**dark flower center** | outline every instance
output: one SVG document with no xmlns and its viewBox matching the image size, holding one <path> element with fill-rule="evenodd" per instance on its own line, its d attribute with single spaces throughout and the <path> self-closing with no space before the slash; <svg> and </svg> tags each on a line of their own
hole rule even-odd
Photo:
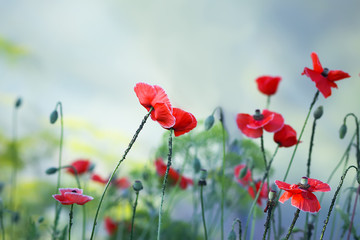
<svg viewBox="0 0 360 240">
<path fill-rule="evenodd" d="M 329 72 L 329 69 L 328 68 L 324 68 L 322 73 L 321 74 L 322 76 L 327 77 Z"/>
<path fill-rule="evenodd" d="M 76 190 L 72 190 L 72 192 L 76 193 L 77 191 Z"/>
<path fill-rule="evenodd" d="M 257 109 L 256 108 L 255 113 L 253 116 L 254 120 L 259 121 L 264 119 L 264 115 L 262 114 L 261 113 L 259 109 Z"/>
</svg>

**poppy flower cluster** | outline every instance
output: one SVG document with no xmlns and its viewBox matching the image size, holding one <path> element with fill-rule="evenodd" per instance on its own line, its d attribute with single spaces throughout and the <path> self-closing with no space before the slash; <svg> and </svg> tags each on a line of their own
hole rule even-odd
<svg viewBox="0 0 360 240">
<path fill-rule="evenodd" d="M 134 90 L 138 98 L 141 105 L 145 107 L 148 111 L 152 108 L 151 114 L 151 118 L 159 123 L 163 128 L 168 129 L 173 129 L 176 137 L 184 134 L 194 129 L 197 125 L 197 121 L 195 117 L 190 113 L 178 108 L 173 108 L 167 95 L 164 90 L 160 87 L 156 85 L 151 85 L 144 83 L 137 83 Z"/>
<path fill-rule="evenodd" d="M 322 181 L 310 178 L 303 177 L 301 183 L 295 184 L 290 184 L 280 181 L 276 180 L 275 183 L 279 188 L 286 191 L 282 195 L 279 200 L 282 204 L 286 201 L 291 198 L 291 205 L 303 211 L 308 212 L 314 213 L 319 211 L 321 207 L 319 202 L 315 195 L 311 192 L 321 191 L 319 192 L 326 192 L 331 190 L 330 186 L 326 183 L 323 183 Z"/>
<path fill-rule="evenodd" d="M 331 88 L 337 88 L 337 84 L 334 82 L 347 78 L 351 77 L 350 76 L 349 74 L 340 70 L 330 70 L 327 68 L 323 68 L 321 64 L 317 54 L 313 52 L 312 51 L 311 56 L 313 64 L 313 69 L 308 69 L 310 68 L 305 67 L 303 72 L 302 75 L 305 75 L 311 79 L 315 84 L 318 90 L 322 93 L 325 98 L 331 96 Z"/>
<path fill-rule="evenodd" d="M 75 175 L 75 169 L 77 175 L 81 175 L 90 171 L 92 165 L 90 161 L 87 159 L 80 159 L 75 161 L 70 164 L 71 167 L 69 167 L 67 168 L 67 172 L 73 175 Z"/>
<path fill-rule="evenodd" d="M 193 185 L 193 180 L 185 177 L 181 175 L 175 170 L 171 167 L 170 167 L 168 175 L 169 179 L 168 177 L 169 183 L 172 185 L 176 185 L 179 181 L 179 185 L 181 189 L 186 189 L 188 186 Z M 159 159 L 156 159 L 155 164 L 157 174 L 161 177 L 164 177 L 165 175 L 167 166 L 161 158 L 157 158 Z"/>
<path fill-rule="evenodd" d="M 115 185 L 117 188 L 121 189 L 125 189 L 129 188 L 131 184 L 127 177 L 122 177 L 120 178 L 113 178 L 111 183 Z M 108 181 L 108 179 L 102 177 L 98 174 L 92 174 L 91 179 L 92 180 L 99 183 L 104 184 L 106 184 Z"/>
<path fill-rule="evenodd" d="M 240 164 L 234 167 L 234 175 L 236 180 L 243 186 L 248 188 L 248 192 L 250 196 L 254 199 L 255 199 L 256 194 L 259 190 L 262 182 L 261 180 L 255 182 L 252 178 L 251 171 L 247 169 L 245 164 Z M 257 200 L 257 204 L 262 207 L 262 202 L 263 200 L 267 200 L 268 196 L 268 190 L 266 182 L 265 181 L 261 189 L 260 194 Z M 244 176 L 240 176 L 241 172 Z M 242 171 L 247 171 L 244 173 L 242 173 Z"/>
<path fill-rule="evenodd" d="M 94 199 L 93 198 L 93 197 L 85 195 L 83 195 L 83 191 L 82 189 L 74 188 L 59 188 L 60 194 L 55 194 L 51 196 L 58 201 L 63 205 L 70 205 L 74 204 L 83 205 L 88 202 Z"/>
</svg>

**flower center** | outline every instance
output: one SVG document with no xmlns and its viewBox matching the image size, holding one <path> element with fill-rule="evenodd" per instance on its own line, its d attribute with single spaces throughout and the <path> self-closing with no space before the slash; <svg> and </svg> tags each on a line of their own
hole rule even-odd
<svg viewBox="0 0 360 240">
<path fill-rule="evenodd" d="M 259 121 L 264 119 L 264 115 L 262 114 L 261 113 L 259 109 L 257 109 L 256 108 L 255 113 L 253 116 L 254 120 Z"/>
<path fill-rule="evenodd" d="M 307 189 L 311 186 L 308 184 L 308 178 L 306 177 L 302 177 L 300 182 L 299 184 L 299 188 L 303 189 Z"/>
<path fill-rule="evenodd" d="M 72 190 L 72 192 L 76 193 L 76 190 Z"/>
<path fill-rule="evenodd" d="M 322 76 L 327 77 L 329 72 L 329 69 L 328 68 L 324 68 L 322 73 L 321 74 Z"/>
</svg>

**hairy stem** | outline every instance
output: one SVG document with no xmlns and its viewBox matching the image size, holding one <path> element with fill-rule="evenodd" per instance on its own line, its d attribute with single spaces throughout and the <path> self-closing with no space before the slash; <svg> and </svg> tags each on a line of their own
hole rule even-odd
<svg viewBox="0 0 360 240">
<path fill-rule="evenodd" d="M 351 219 L 348 232 L 347 240 L 350 240 L 351 232 L 353 226 L 354 218 L 356 210 L 357 202 L 359 196 L 360 186 L 360 184 L 357 189 L 354 205 Z"/>
<path fill-rule="evenodd" d="M 205 217 L 204 201 L 203 200 L 203 185 L 200 185 L 200 193 L 201 209 L 202 213 L 203 227 L 204 228 L 205 240 L 207 240 L 208 239 L 207 232 Z"/>
<path fill-rule="evenodd" d="M 226 142 L 225 129 L 224 124 L 223 113 L 221 108 L 219 108 L 220 110 L 220 120 L 222 127 L 222 141 L 223 157 L 222 161 L 221 178 L 221 240 L 225 239 L 224 238 L 224 214 L 225 188 L 225 147 Z"/>
<path fill-rule="evenodd" d="M 130 240 L 134 239 L 133 238 L 133 233 L 134 225 L 135 217 L 136 209 L 138 201 L 139 191 L 135 191 L 136 195 L 136 197 L 133 208 L 133 213 L 131 227 L 131 231 Z"/>
<path fill-rule="evenodd" d="M 291 225 L 289 229 L 285 239 L 287 239 L 285 240 L 289 239 L 290 236 L 297 220 L 299 216 L 300 210 L 301 209 L 297 209 L 294 215 L 294 217 Z"/>
</svg>

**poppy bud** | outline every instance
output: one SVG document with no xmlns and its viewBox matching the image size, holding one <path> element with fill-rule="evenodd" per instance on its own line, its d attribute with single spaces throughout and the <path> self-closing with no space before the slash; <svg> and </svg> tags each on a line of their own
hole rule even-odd
<svg viewBox="0 0 360 240">
<path fill-rule="evenodd" d="M 272 190 L 270 190 L 268 194 L 268 197 L 269 201 L 273 201 L 276 197 L 276 191 Z"/>
<path fill-rule="evenodd" d="M 206 180 L 207 176 L 207 170 L 203 169 L 201 169 L 200 172 L 200 180 Z"/>
<path fill-rule="evenodd" d="M 13 212 L 12 215 L 11 219 L 13 223 L 18 223 L 20 219 L 20 214 L 17 212 Z"/>
<path fill-rule="evenodd" d="M 91 172 L 93 171 L 96 165 L 93 163 L 92 163 L 89 168 L 88 171 Z"/>
<path fill-rule="evenodd" d="M 229 234 L 227 239 L 230 240 L 236 240 L 236 234 L 234 230 L 232 229 Z"/>
<path fill-rule="evenodd" d="M 213 115 L 208 116 L 205 120 L 204 125 L 206 131 L 207 131 L 213 126 L 215 119 Z"/>
<path fill-rule="evenodd" d="M 199 172 L 201 168 L 201 164 L 199 159 L 196 157 L 195 157 L 193 162 L 193 166 L 195 173 L 198 173 Z"/>
<path fill-rule="evenodd" d="M 17 99 L 15 103 L 15 108 L 19 108 L 20 107 L 22 103 L 22 99 L 20 97 L 18 98 Z"/>
<path fill-rule="evenodd" d="M 142 182 L 138 180 L 137 179 L 133 185 L 133 189 L 137 192 L 141 191 L 143 188 Z"/>
<path fill-rule="evenodd" d="M 340 139 L 343 139 L 345 136 L 347 132 L 347 126 L 344 124 L 340 127 L 339 134 Z"/>
<path fill-rule="evenodd" d="M 314 112 L 313 115 L 315 119 L 320 119 L 322 117 L 323 113 L 323 106 L 319 106 Z"/>
<path fill-rule="evenodd" d="M 245 167 L 240 170 L 239 177 L 241 179 L 245 177 L 247 173 L 248 169 L 247 165 L 245 165 Z"/>
<path fill-rule="evenodd" d="M 37 221 L 39 224 L 43 222 L 44 221 L 44 217 L 42 216 L 40 216 Z"/>
<path fill-rule="evenodd" d="M 52 167 L 48 168 L 45 172 L 47 175 L 51 175 L 57 172 L 58 170 L 58 168 Z"/>
<path fill-rule="evenodd" d="M 55 110 L 51 113 L 50 118 L 50 123 L 53 124 L 57 121 L 58 117 L 58 112 Z"/>
</svg>

